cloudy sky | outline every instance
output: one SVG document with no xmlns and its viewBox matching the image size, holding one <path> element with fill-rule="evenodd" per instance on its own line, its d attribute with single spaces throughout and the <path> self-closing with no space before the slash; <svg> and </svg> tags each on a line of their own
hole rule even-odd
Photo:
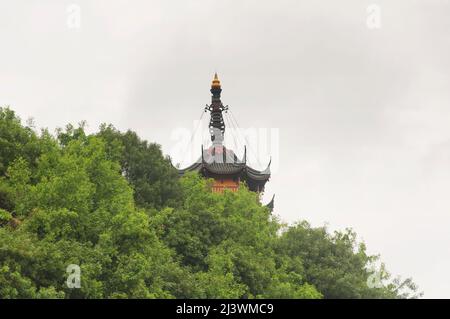
<svg viewBox="0 0 450 319">
<path fill-rule="evenodd" d="M 371 253 L 380 254 L 393 274 L 412 277 L 428 297 L 450 297 L 450 89 L 450 0 L 379 0 L 311 1 L 285 0 L 276 1 L 236 0 L 122 1 L 0 0 L 0 105 L 10 105 L 23 119 L 34 118 L 37 126 L 51 129 L 86 119 L 92 132 L 103 122 L 113 123 L 118 128 L 136 130 L 143 138 L 162 144 L 165 153 L 169 154 L 177 142 L 175 138 L 180 129 L 192 130 L 205 104 L 210 102 L 209 84 L 215 71 L 219 73 L 223 86 L 222 101 L 229 105 L 242 127 L 278 133 L 268 149 L 275 159 L 272 178 L 266 189 L 265 202 L 276 192 L 276 212 L 284 221 L 308 220 L 315 226 L 328 225 L 331 230 L 352 227 L 367 244 Z M 262 168 L 269 158 L 262 155 L 254 167 Z M 175 163 L 185 160 L 174 155 Z M 250 145 L 257 153 L 259 147 Z"/>
</svg>

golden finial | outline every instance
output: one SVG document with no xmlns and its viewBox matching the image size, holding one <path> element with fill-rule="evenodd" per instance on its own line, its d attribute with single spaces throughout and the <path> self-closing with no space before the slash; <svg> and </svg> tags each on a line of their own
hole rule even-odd
<svg viewBox="0 0 450 319">
<path fill-rule="evenodd" d="M 212 83 L 211 87 L 214 88 L 220 88 L 221 86 L 220 79 L 219 81 L 217 73 L 215 73 L 214 78 L 212 82 Z"/>
</svg>

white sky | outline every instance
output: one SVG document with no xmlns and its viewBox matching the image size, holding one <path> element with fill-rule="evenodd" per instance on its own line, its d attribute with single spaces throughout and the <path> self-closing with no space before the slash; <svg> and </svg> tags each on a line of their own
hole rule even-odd
<svg viewBox="0 0 450 319">
<path fill-rule="evenodd" d="M 450 231 L 450 89 L 450 0 L 367 1 L 363 0 L 327 1 L 311 1 L 283 0 L 274 2 L 190 0 L 168 1 L 122 1 L 0 0 L 0 105 L 10 105 L 24 120 L 33 116 L 37 125 L 53 129 L 66 123 L 87 120 L 92 131 L 102 122 L 111 122 L 118 128 L 136 130 L 142 138 L 162 144 L 165 153 L 169 153 L 175 142 L 170 136 L 179 128 L 191 129 L 205 104 L 210 102 L 209 86 L 214 72 L 218 71 L 223 86 L 222 101 L 231 107 L 240 124 L 245 127 L 279 129 L 276 168 L 266 190 L 265 202 L 276 192 L 276 212 L 285 222 L 306 219 L 316 227 L 328 223 L 331 229 L 353 228 L 367 244 L 371 253 L 380 253 L 392 273 L 413 277 L 427 297 L 450 297 Z M 381 7 L 381 29 L 368 29 L 366 7 L 373 2 Z M 69 28 L 67 8 L 72 3 L 79 5 L 81 12 L 80 29 Z M 265 157 L 260 160 L 263 166 L 269 159 Z"/>
</svg>

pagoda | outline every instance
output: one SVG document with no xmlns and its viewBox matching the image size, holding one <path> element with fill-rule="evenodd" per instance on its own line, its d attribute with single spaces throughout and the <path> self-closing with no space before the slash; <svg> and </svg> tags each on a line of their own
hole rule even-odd
<svg viewBox="0 0 450 319">
<path fill-rule="evenodd" d="M 238 157 L 233 150 L 229 149 L 224 145 L 225 123 L 223 113 L 228 111 L 228 106 L 224 106 L 221 100 L 221 84 L 216 73 L 212 82 L 211 87 L 212 99 L 211 104 L 206 106 L 205 111 L 210 113 L 209 130 L 211 141 L 211 146 L 205 149 L 201 146 L 201 153 L 197 161 L 185 169 L 178 170 L 181 176 L 187 172 L 197 172 L 206 178 L 212 178 L 214 181 L 211 189 L 215 192 L 221 193 L 225 190 L 235 191 L 239 188 L 240 182 L 244 182 L 251 191 L 261 194 L 264 192 L 264 188 L 271 175 L 270 170 L 270 161 L 265 170 L 261 171 L 253 168 L 247 165 L 247 150 L 246 145 L 242 159 Z M 272 200 L 267 206 L 272 211 L 274 198 Z"/>
</svg>

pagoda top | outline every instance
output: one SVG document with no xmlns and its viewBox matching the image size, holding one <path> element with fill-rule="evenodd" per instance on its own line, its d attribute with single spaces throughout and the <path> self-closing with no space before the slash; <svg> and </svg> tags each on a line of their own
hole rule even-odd
<svg viewBox="0 0 450 319">
<path fill-rule="evenodd" d="M 221 88 L 221 84 L 219 79 L 218 78 L 217 72 L 216 74 L 215 72 L 214 78 L 211 85 L 211 88 Z"/>
<path fill-rule="evenodd" d="M 251 191 L 263 192 L 265 183 L 270 179 L 270 162 L 265 170 L 257 170 L 247 165 L 247 157 L 246 148 L 242 159 L 239 159 L 237 155 L 230 149 L 226 148 L 223 144 L 225 129 L 225 123 L 223 117 L 223 112 L 228 112 L 228 106 L 224 106 L 221 101 L 221 83 L 218 77 L 217 73 L 215 73 L 211 86 L 212 99 L 211 104 L 206 106 L 205 111 L 210 112 L 210 116 L 209 128 L 211 136 L 212 145 L 208 148 L 204 149 L 202 145 L 201 153 L 197 161 L 185 169 L 178 170 L 180 175 L 190 171 L 195 171 L 207 176 L 216 178 L 229 177 L 237 178 L 246 182 Z"/>
</svg>

